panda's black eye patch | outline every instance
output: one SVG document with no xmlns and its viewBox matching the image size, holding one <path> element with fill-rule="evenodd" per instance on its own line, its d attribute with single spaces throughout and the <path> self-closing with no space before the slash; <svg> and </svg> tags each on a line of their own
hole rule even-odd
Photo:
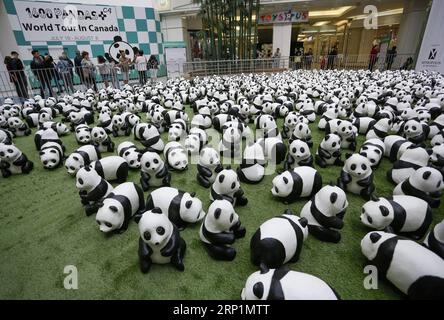
<svg viewBox="0 0 444 320">
<path fill-rule="evenodd" d="M 356 164 L 353 164 L 350 166 L 351 170 L 354 170 L 352 171 L 356 170 L 356 166 L 357 168 Z"/>
<path fill-rule="evenodd" d="M 13 150 L 12 149 L 8 149 L 8 153 L 13 153 Z"/>
<path fill-rule="evenodd" d="M 157 159 L 155 159 L 152 161 L 156 164 L 160 163 L 159 162 L 159 160 Z"/>
<path fill-rule="evenodd" d="M 381 214 L 385 217 L 389 215 L 389 211 L 387 207 L 383 206 L 379 206 L 379 208 L 381 212 Z"/>
<path fill-rule="evenodd" d="M 229 218 L 230 222 L 230 223 L 234 220 L 234 216 L 233 212 L 230 216 L 230 220 Z"/>
<path fill-rule="evenodd" d="M 187 209 L 190 209 L 192 205 L 192 201 L 191 200 L 187 200 L 189 201 L 186 201 L 185 206 Z"/>
<path fill-rule="evenodd" d="M 149 231 L 145 231 L 143 234 L 144 239 L 147 241 L 149 241 L 151 239 L 151 235 Z"/>
<path fill-rule="evenodd" d="M 288 184 L 289 181 L 288 180 L 286 177 L 283 177 L 283 180 L 285 184 Z"/>
<path fill-rule="evenodd" d="M 376 152 L 379 156 L 381 153 L 382 152 L 378 149 L 373 150 L 375 151 L 375 154 Z"/>
<path fill-rule="evenodd" d="M 332 145 L 332 147 L 336 147 L 337 143 L 335 142 L 333 142 Z"/>
<path fill-rule="evenodd" d="M 263 296 L 264 290 L 264 286 L 262 282 L 257 282 L 259 283 L 254 284 L 253 288 L 253 292 L 255 296 L 259 299 L 261 299 Z"/>
<path fill-rule="evenodd" d="M 236 185 L 236 184 L 234 181 L 231 185 L 231 189 L 234 189 Z"/>
<path fill-rule="evenodd" d="M 109 222 L 105 222 L 105 225 L 109 228 L 113 227 L 111 226 L 113 225 Z"/>
<path fill-rule="evenodd" d="M 342 129 L 342 132 L 345 132 L 346 128 L 344 126 Z"/>
<path fill-rule="evenodd" d="M 160 226 L 161 227 L 157 227 L 156 230 L 156 231 L 159 235 L 163 235 L 165 234 L 165 230 L 164 228 Z"/>
<path fill-rule="evenodd" d="M 296 147 L 295 149 L 294 147 L 292 150 L 293 153 L 296 153 L 297 151 Z"/>
<path fill-rule="evenodd" d="M 117 44 L 116 42 L 113 46 L 114 48 L 118 48 L 119 46 L 118 42 Z"/>
<path fill-rule="evenodd" d="M 304 153 L 305 151 L 305 150 L 302 146 L 300 149 L 301 153 Z"/>
<path fill-rule="evenodd" d="M 377 161 L 374 159 L 370 159 L 371 164 L 372 163 L 375 163 Z M 365 170 L 365 169 L 364 168 L 364 170 Z"/>
<path fill-rule="evenodd" d="M 372 224 L 372 218 L 369 216 L 367 216 L 367 219 L 370 224 Z"/>
<path fill-rule="evenodd" d="M 412 129 L 416 131 L 417 129 L 417 127 L 416 126 L 412 126 Z"/>
</svg>

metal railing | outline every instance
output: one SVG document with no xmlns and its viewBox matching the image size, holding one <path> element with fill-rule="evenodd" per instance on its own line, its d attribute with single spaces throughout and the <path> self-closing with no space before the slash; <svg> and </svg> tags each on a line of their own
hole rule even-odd
<svg viewBox="0 0 444 320">
<path fill-rule="evenodd" d="M 183 65 L 183 71 L 185 75 L 190 77 L 199 76 L 250 73 L 271 72 L 275 72 L 292 69 L 305 69 L 309 70 L 316 69 L 345 69 L 349 70 L 368 69 L 384 71 L 388 69 L 395 70 L 400 69 L 404 67 L 408 69 L 414 68 L 415 54 L 390 55 L 382 54 L 375 57 L 368 55 L 339 55 L 323 55 L 315 56 L 311 55 L 295 56 L 275 58 L 237 60 L 194 61 L 192 62 L 185 62 Z M 411 61 L 407 66 L 406 62 L 410 57 Z"/>
<path fill-rule="evenodd" d="M 107 72 L 101 72 L 97 65 L 92 69 L 81 67 L 77 67 L 60 70 L 56 68 L 52 68 L 31 70 L 29 67 L 23 70 L 0 71 L 0 102 L 6 98 L 10 97 L 20 101 L 38 95 L 45 97 L 53 96 L 56 97 L 66 93 L 70 94 L 78 90 L 84 90 L 91 89 L 97 91 L 110 85 L 116 88 L 121 88 L 125 83 L 134 84 L 142 84 L 151 81 L 153 75 L 150 70 L 144 72 L 140 72 L 132 68 L 126 73 L 116 67 L 107 68 Z M 166 66 L 160 64 L 156 73 L 158 77 L 163 76 Z"/>
</svg>

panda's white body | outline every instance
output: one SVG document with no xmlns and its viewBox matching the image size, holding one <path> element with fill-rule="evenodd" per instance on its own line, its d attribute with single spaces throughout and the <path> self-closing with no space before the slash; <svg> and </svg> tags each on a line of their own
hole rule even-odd
<svg viewBox="0 0 444 320">
<path fill-rule="evenodd" d="M 315 157 L 316 162 L 319 166 L 324 167 L 335 164 L 336 165 L 343 165 L 341 158 L 341 139 L 339 135 L 333 134 L 327 134 L 321 142 L 317 151 Z"/>
<path fill-rule="evenodd" d="M 138 212 L 143 211 L 144 203 L 143 192 L 134 182 L 126 182 L 117 186 L 103 201 L 103 206 L 101 206 L 97 212 L 96 220 L 99 224 L 100 231 L 107 233 L 113 231 L 125 231 L 128 226 L 129 220 Z M 107 226 L 106 223 L 111 223 L 111 227 Z"/>
<path fill-rule="evenodd" d="M 202 148 L 206 146 L 208 141 L 207 134 L 204 130 L 195 127 L 190 129 L 189 134 L 186 138 L 184 142 L 185 149 L 192 155 L 200 154 L 199 153 Z"/>
<path fill-rule="evenodd" d="M 387 135 L 392 127 L 392 122 L 391 120 L 386 118 L 381 118 L 383 119 L 378 120 L 367 133 L 366 136 L 366 140 L 373 139 L 384 139 Z"/>
<path fill-rule="evenodd" d="M 251 239 L 250 245 L 251 259 L 252 263 L 256 265 L 264 264 L 270 268 L 279 267 L 290 261 L 295 262 L 298 260 L 302 245 L 308 234 L 307 224 L 307 220 L 294 215 L 287 211 L 283 215 L 272 218 L 262 223 Z"/>
<path fill-rule="evenodd" d="M 338 180 L 338 186 L 345 190 L 365 197 L 369 197 L 374 190 L 373 177 L 373 173 L 370 162 L 367 158 L 359 154 L 354 154 L 346 160 L 339 179 Z M 364 180 L 366 185 L 362 185 Z"/>
<path fill-rule="evenodd" d="M 398 160 L 394 162 L 393 167 L 387 174 L 390 180 L 396 184 L 398 184 L 406 179 L 414 173 L 419 168 L 427 166 L 429 159 L 429 153 L 423 148 L 419 147 L 417 148 L 407 149 L 401 156 Z"/>
<path fill-rule="evenodd" d="M 263 178 L 265 174 L 265 169 L 264 165 L 266 161 L 263 150 L 260 144 L 254 143 L 245 147 L 242 162 L 239 167 L 237 172 L 241 181 L 249 183 L 256 183 L 260 182 Z"/>
<path fill-rule="evenodd" d="M 168 134 L 168 141 L 181 141 L 185 139 L 187 135 L 188 128 L 187 127 L 187 123 L 182 119 L 175 119 L 171 124 L 169 127 Z"/>
<path fill-rule="evenodd" d="M 326 282 L 319 278 L 309 274 L 283 268 L 257 271 L 249 276 L 241 293 L 241 300 L 338 300 L 339 296 L 335 292 Z"/>
<path fill-rule="evenodd" d="M 93 161 L 99 160 L 101 156 L 100 153 L 95 146 L 91 145 L 86 145 L 79 148 L 69 155 L 65 162 L 65 166 L 67 170 L 70 175 L 75 175 L 78 170 L 82 167 L 88 165 Z"/>
<path fill-rule="evenodd" d="M 171 187 L 161 187 L 151 192 L 147 200 L 146 205 L 147 210 L 157 207 L 162 210 L 163 214 L 167 215 L 171 222 L 176 225 L 179 229 L 183 228 L 190 223 L 195 223 L 204 218 L 205 214 L 203 209 L 201 200 L 195 197 L 194 194 L 190 194 Z"/>
<path fill-rule="evenodd" d="M 188 158 L 186 150 L 180 143 L 175 141 L 171 141 L 166 144 L 163 151 L 166 163 L 175 170 L 182 171 L 187 169 L 188 165 Z"/>
<path fill-rule="evenodd" d="M 283 143 L 282 139 L 275 137 L 270 137 L 268 138 L 260 138 L 255 142 L 262 146 L 265 158 L 268 162 L 268 164 L 277 165 L 284 161 L 287 152 L 287 148 L 285 143 Z"/>
<path fill-rule="evenodd" d="M 441 257 L 443 260 L 444 258 L 444 220 L 434 226 L 433 228 L 428 234 L 424 240 L 424 244 L 431 250 Z"/>
<path fill-rule="evenodd" d="M 95 127 L 91 129 L 91 142 L 98 148 L 100 152 L 113 152 L 114 150 L 114 144 L 111 139 L 109 135 L 106 132 L 104 128 L 100 127 Z"/>
<path fill-rule="evenodd" d="M 311 154 L 310 149 L 307 143 L 301 140 L 297 139 L 291 142 L 288 149 L 288 152 L 284 168 L 288 170 L 289 169 L 293 169 L 300 166 L 313 166 L 313 158 Z"/>
<path fill-rule="evenodd" d="M 33 168 L 33 162 L 29 161 L 25 154 L 13 144 L 12 145 L 0 143 L 0 161 L 1 165 L 0 166 L 3 177 L 8 177 L 13 174 L 29 173 Z"/>
<path fill-rule="evenodd" d="M 311 131 L 309 127 L 306 123 L 299 123 L 294 129 L 289 140 L 290 143 L 294 140 L 298 139 L 303 141 L 307 143 L 310 148 L 313 146 L 312 136 L 311 135 Z"/>
<path fill-rule="evenodd" d="M 216 169 L 221 167 L 220 158 L 219 153 L 213 148 L 207 146 L 202 149 L 199 155 L 197 166 L 198 173 L 197 174 L 197 179 L 200 184 L 208 189 L 214 181 L 217 174 Z"/>
<path fill-rule="evenodd" d="M 229 201 L 234 205 L 238 204 L 241 205 L 245 205 L 248 200 L 243 197 L 243 192 L 239 180 L 238 176 L 236 172 L 230 168 L 227 168 L 219 172 L 211 187 L 210 192 L 210 200 L 220 200 L 225 199 Z"/>
<path fill-rule="evenodd" d="M 370 161 L 372 168 L 377 168 L 382 160 L 382 159 L 385 152 L 385 145 L 383 141 L 379 139 L 369 139 L 364 142 L 360 149 L 359 153 L 364 156 Z"/>
<path fill-rule="evenodd" d="M 46 128 L 48 129 L 41 129 L 36 132 L 34 138 L 35 145 L 37 150 L 40 151 L 42 145 L 46 143 L 47 142 L 54 142 L 58 143 L 62 146 L 62 141 L 60 140 L 58 135 L 56 131 L 51 128 Z"/>
<path fill-rule="evenodd" d="M 292 170 L 285 171 L 274 178 L 272 182 L 272 187 L 271 191 L 273 196 L 281 198 L 285 202 L 293 202 L 301 198 L 311 197 L 313 195 L 322 187 L 322 178 L 316 169 L 306 166 L 300 166 L 302 167 L 297 167 Z"/>
<path fill-rule="evenodd" d="M 385 147 L 385 151 L 384 155 L 389 158 L 391 162 L 393 162 L 400 158 L 403 153 L 411 146 L 413 145 L 413 143 L 400 136 L 396 135 L 388 135 L 384 140 Z"/>
<path fill-rule="evenodd" d="M 58 167 L 61 165 L 64 158 L 64 150 L 63 146 L 59 143 L 50 141 L 45 143 L 41 145 L 39 155 L 42 163 L 45 169 L 53 169 Z"/>
<path fill-rule="evenodd" d="M 238 158 L 241 156 L 242 146 L 241 147 L 242 142 L 242 138 L 241 133 L 238 129 L 233 127 L 228 127 L 230 128 L 223 129 L 222 139 L 220 140 L 218 148 L 221 156 L 229 158 Z"/>
<path fill-rule="evenodd" d="M 361 134 L 367 134 L 367 133 L 373 126 L 376 122 L 377 121 L 373 118 L 369 117 L 358 117 L 360 118 L 355 118 L 352 123 L 353 123 L 354 126 L 358 128 L 358 133 Z"/>
<path fill-rule="evenodd" d="M 388 233 L 379 231 L 374 231 L 369 233 L 361 240 L 361 249 L 363 254 L 369 261 L 369 262 L 377 267 L 381 275 L 395 285 L 399 290 L 413 299 L 444 299 L 444 260 L 434 253 L 423 246 L 411 240 Z"/>
<path fill-rule="evenodd" d="M 125 141 L 121 143 L 120 143 L 117 148 L 117 154 L 121 157 L 125 159 L 129 166 L 129 168 L 135 169 L 140 168 L 140 160 L 141 152 L 139 151 L 134 143 L 129 141 Z"/>
<path fill-rule="evenodd" d="M 119 156 L 107 156 L 98 160 L 90 162 L 90 167 L 95 169 L 101 177 L 108 181 L 116 181 L 122 183 L 126 181 L 128 174 L 128 164 L 124 158 Z"/>
<path fill-rule="evenodd" d="M 363 224 L 375 230 L 382 230 L 389 227 L 396 234 L 408 237 L 417 240 L 423 237 L 427 231 L 432 220 L 432 212 L 430 207 L 427 202 L 417 197 L 404 195 L 396 195 L 391 198 L 381 198 L 372 200 L 365 203 L 362 208 L 360 219 Z"/>
<path fill-rule="evenodd" d="M 157 153 L 148 151 L 144 153 L 140 159 L 141 175 L 141 182 L 143 190 L 147 191 L 149 187 L 169 186 L 171 178 L 171 175 L 168 170 L 164 162 Z"/>
</svg>

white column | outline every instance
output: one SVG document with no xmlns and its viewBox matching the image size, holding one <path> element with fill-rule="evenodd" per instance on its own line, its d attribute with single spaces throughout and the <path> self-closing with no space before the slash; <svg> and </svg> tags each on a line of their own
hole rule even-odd
<svg viewBox="0 0 444 320">
<path fill-rule="evenodd" d="M 273 55 L 277 48 L 279 48 L 281 53 L 281 57 L 289 57 L 290 55 L 291 37 L 292 29 L 292 25 L 291 23 L 288 23 L 284 24 L 274 24 L 273 27 Z"/>
</svg>

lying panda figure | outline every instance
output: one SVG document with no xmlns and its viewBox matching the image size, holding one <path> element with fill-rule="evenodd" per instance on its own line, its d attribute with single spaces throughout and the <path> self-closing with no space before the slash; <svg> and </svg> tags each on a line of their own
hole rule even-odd
<svg viewBox="0 0 444 320">
<path fill-rule="evenodd" d="M 402 129 L 404 137 L 415 145 L 425 147 L 425 143 L 424 143 L 427 138 L 429 130 L 429 129 L 428 125 L 422 123 L 416 120 L 413 119 L 406 121 Z"/>
<path fill-rule="evenodd" d="M 365 157 L 370 161 L 372 169 L 376 169 L 378 167 L 382 160 L 385 150 L 385 146 L 384 142 L 379 139 L 369 139 L 364 142 L 360 149 L 359 154 Z"/>
<path fill-rule="evenodd" d="M 94 170 L 88 166 L 85 166 L 77 171 L 76 178 L 76 187 L 79 191 L 79 195 L 82 203 L 84 207 L 85 213 L 88 216 L 94 213 L 96 213 L 102 200 L 114 189 L 111 184 L 104 179 Z"/>
<path fill-rule="evenodd" d="M 329 165 L 342 166 L 345 164 L 341 159 L 341 139 L 339 135 L 333 134 L 327 134 L 321 142 L 315 155 L 315 160 L 316 164 L 320 166 L 321 168 L 325 168 Z"/>
<path fill-rule="evenodd" d="M 413 241 L 394 234 L 379 231 L 371 231 L 361 240 L 361 250 L 364 256 L 369 260 L 369 264 L 376 266 L 380 276 L 384 277 L 394 285 L 402 292 L 407 295 L 412 299 L 423 299 L 427 300 L 432 299 L 444 300 L 444 260 L 436 254 L 423 246 Z"/>
<path fill-rule="evenodd" d="M 436 169 L 431 167 L 424 167 L 417 170 L 405 180 L 398 184 L 393 191 L 393 195 L 409 195 L 417 197 L 425 201 L 433 208 L 438 208 L 440 204 L 440 198 L 442 194 L 441 190 L 444 190 L 444 182 L 442 173 Z"/>
<path fill-rule="evenodd" d="M 291 142 L 289 148 L 284 166 L 284 170 L 290 170 L 300 166 L 308 166 L 313 167 L 313 157 L 311 154 L 310 149 L 307 143 L 301 140 L 296 139 Z"/>
<path fill-rule="evenodd" d="M 201 226 L 199 234 L 200 238 L 204 245 L 209 255 L 217 260 L 233 261 L 236 255 L 236 250 L 231 246 L 235 241 L 235 239 L 244 238 L 246 231 L 242 225 L 238 215 L 234 210 L 232 203 L 226 200 L 214 200 L 211 204 Z"/>
<path fill-rule="evenodd" d="M 151 151 L 155 152 L 160 153 L 164 150 L 164 143 L 160 136 L 158 129 L 153 125 L 145 123 L 138 123 L 133 127 L 134 139 L 139 140 L 146 149 L 146 151 Z"/>
<path fill-rule="evenodd" d="M 7 178 L 13 174 L 20 174 L 22 173 L 27 174 L 31 172 L 34 166 L 32 161 L 28 160 L 27 156 L 18 149 L 15 145 L 11 144 L 0 143 L 0 170 L 4 178 Z"/>
<path fill-rule="evenodd" d="M 83 144 L 81 145 L 88 144 L 91 142 L 91 129 L 88 125 L 84 124 L 81 124 L 75 127 L 75 137 L 78 144 Z"/>
<path fill-rule="evenodd" d="M 47 142 L 40 146 L 39 156 L 44 168 L 49 170 L 57 168 L 63 163 L 65 157 L 64 154 L 64 149 L 65 149 L 63 145 L 56 142 Z"/>
<path fill-rule="evenodd" d="M 281 216 L 277 216 L 264 222 L 254 234 L 251 239 L 250 244 L 251 262 L 255 265 L 263 264 L 269 268 L 277 268 L 288 262 L 297 262 L 302 249 L 302 245 L 308 235 L 307 222 L 307 218 L 300 218 L 294 214 L 289 208 Z"/>
<path fill-rule="evenodd" d="M 339 178 L 338 179 L 337 184 L 342 190 L 351 192 L 358 195 L 362 196 L 365 200 L 369 200 L 371 196 L 375 189 L 375 186 L 373 182 L 373 173 L 370 162 L 367 158 L 359 154 L 352 154 L 346 161 L 344 165 Z"/>
<path fill-rule="evenodd" d="M 108 156 L 102 158 L 99 160 L 92 161 L 89 166 L 93 169 L 102 177 L 109 182 L 113 182 L 122 183 L 126 181 L 128 176 L 128 168 L 129 170 L 128 164 L 125 159 L 119 156 Z"/>
<path fill-rule="evenodd" d="M 143 192 L 139 186 L 132 182 L 126 182 L 119 185 L 103 199 L 103 204 L 100 205 L 96 215 L 96 220 L 99 226 L 100 231 L 107 233 L 113 232 L 116 233 L 123 233 L 128 227 L 129 222 L 132 217 L 136 215 L 141 215 L 144 211 L 144 197 Z"/>
<path fill-rule="evenodd" d="M 197 174 L 197 180 L 200 185 L 206 188 L 210 187 L 214 181 L 218 173 L 223 170 L 223 168 L 220 161 L 220 157 L 218 152 L 214 149 L 210 147 L 204 147 L 201 151 L 198 159 L 197 168 L 198 173 Z"/>
<path fill-rule="evenodd" d="M 51 128 L 46 128 L 48 129 L 41 129 L 36 132 L 34 136 L 34 141 L 36 148 L 37 151 L 40 151 L 42 145 L 48 142 L 52 142 L 56 143 L 60 145 L 64 145 L 63 144 L 58 135 L 56 131 Z"/>
<path fill-rule="evenodd" d="M 174 141 L 169 142 L 165 145 L 164 152 L 165 161 L 171 169 L 179 171 L 185 171 L 188 167 L 188 158 L 187 153 L 184 147 L 178 142 Z"/>
<path fill-rule="evenodd" d="M 315 168 L 305 166 L 297 167 L 292 170 L 285 171 L 274 178 L 272 182 L 272 187 L 271 191 L 274 196 L 279 198 L 286 204 L 291 203 L 302 198 L 310 198 L 320 190 L 322 186 L 322 177 Z"/>
<path fill-rule="evenodd" d="M 312 199 L 305 204 L 301 212 L 301 217 L 307 219 L 308 223 L 308 230 L 311 235 L 322 241 L 337 243 L 341 240 L 341 235 L 337 229 L 343 229 L 343 220 L 348 204 L 345 192 L 337 186 L 332 186 L 328 185 L 321 188 Z"/>
<path fill-rule="evenodd" d="M 419 147 L 414 147 L 412 146 L 405 151 L 399 159 L 395 161 L 392 168 L 387 173 L 387 177 L 393 184 L 398 184 L 406 179 L 414 173 L 419 168 L 427 166 L 429 162 L 429 155 L 427 151 L 423 148 Z"/>
<path fill-rule="evenodd" d="M 290 270 L 286 265 L 275 269 L 268 269 L 265 265 L 261 265 L 260 270 L 253 273 L 247 279 L 244 287 L 241 292 L 241 299 L 244 300 L 339 300 L 340 298 L 333 288 L 329 286 L 326 282 L 321 279 L 309 274 Z"/>
<path fill-rule="evenodd" d="M 183 261 L 186 249 L 186 243 L 181 237 L 177 227 L 173 225 L 166 215 L 165 216 L 160 208 L 156 207 L 143 213 L 138 225 L 140 235 L 138 252 L 140 269 L 142 273 L 147 273 L 150 269 L 152 264 L 164 264 L 171 263 L 178 271 L 184 271 L 184 266 Z"/>
<path fill-rule="evenodd" d="M 384 139 L 385 149 L 384 156 L 386 156 L 392 162 L 393 162 L 399 159 L 402 155 L 409 147 L 413 146 L 413 143 L 407 140 L 400 136 L 394 135 L 389 135 Z"/>
<path fill-rule="evenodd" d="M 171 175 L 167 167 L 164 162 L 157 153 L 148 151 L 144 153 L 140 159 L 141 175 L 140 182 L 143 190 L 146 191 L 151 187 L 170 186 Z"/>
<path fill-rule="evenodd" d="M 146 202 L 146 210 L 151 210 L 156 207 L 160 208 L 162 211 L 179 230 L 184 229 L 188 224 L 197 222 L 204 218 L 205 214 L 201 200 L 195 197 L 195 193 L 189 193 L 170 187 L 161 187 L 151 192 Z M 140 217 L 136 217 L 137 220 Z"/>
<path fill-rule="evenodd" d="M 382 230 L 413 239 L 418 240 L 425 235 L 432 221 L 432 211 L 428 203 L 423 200 L 416 197 L 403 195 L 396 195 L 391 198 L 374 198 L 363 205 L 360 219 L 363 224 L 373 229 Z"/>
<path fill-rule="evenodd" d="M 259 143 L 251 143 L 245 147 L 243 156 L 242 161 L 240 165 L 237 169 L 237 173 L 239 177 L 240 181 L 247 183 L 254 184 L 259 183 L 264 178 L 265 174 L 265 166 L 264 168 L 266 162 L 263 150 Z"/>
<path fill-rule="evenodd" d="M 386 118 L 382 118 L 377 121 L 366 134 L 366 140 L 373 139 L 378 139 L 382 140 L 387 136 L 389 132 L 392 127 L 392 120 Z"/>
<path fill-rule="evenodd" d="M 69 175 L 75 175 L 79 169 L 90 164 L 93 161 L 99 160 L 102 156 L 96 146 L 90 145 L 86 145 L 79 148 L 69 155 L 65 161 L 65 167 Z"/>
<path fill-rule="evenodd" d="M 426 237 L 424 241 L 424 245 L 443 259 L 444 259 L 444 220 L 437 224 L 436 224 Z"/>
<path fill-rule="evenodd" d="M 211 187 L 210 192 L 210 201 L 219 200 L 227 200 L 233 204 L 233 206 L 239 205 L 240 206 L 244 206 L 248 203 L 248 199 L 244 196 L 244 192 L 241 187 L 237 173 L 228 166 L 227 168 L 220 171 Z"/>
<path fill-rule="evenodd" d="M 123 141 L 125 142 L 120 143 L 117 148 L 117 153 L 120 157 L 124 158 L 126 162 L 127 162 L 130 169 L 136 169 L 140 168 L 140 158 L 142 154 L 133 142 L 127 141 Z"/>
</svg>

